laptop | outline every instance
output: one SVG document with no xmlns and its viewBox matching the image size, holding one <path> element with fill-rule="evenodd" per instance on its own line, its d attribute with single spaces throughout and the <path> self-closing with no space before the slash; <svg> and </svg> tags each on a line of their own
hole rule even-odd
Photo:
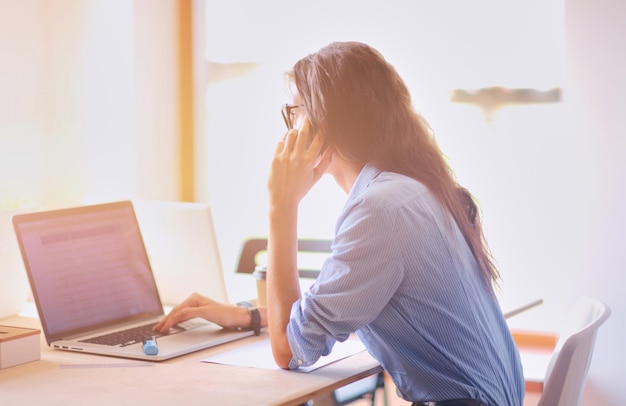
<svg viewBox="0 0 626 406">
<path fill-rule="evenodd" d="M 157 336 L 158 355 L 144 354 L 144 341 L 154 334 L 150 328 L 165 315 L 132 202 L 128 201 L 115 202 L 17 215 L 13 216 L 13 224 L 45 337 L 49 346 L 56 349 L 154 361 L 164 360 L 252 335 L 252 331 L 228 330 L 202 319 L 193 319 L 174 327 L 165 336 Z"/>
<path fill-rule="evenodd" d="M 133 204 L 161 300 L 166 305 L 174 305 L 183 302 L 193 291 L 223 303 L 228 302 L 222 265 L 210 207 L 207 203 L 146 200 L 135 200 Z"/>
<path fill-rule="evenodd" d="M 24 213 L 35 210 L 32 208 L 13 208 L 0 210 L 0 319 L 18 314 L 22 311 L 29 295 L 27 278 L 12 223 L 12 217 L 17 214 Z"/>
</svg>

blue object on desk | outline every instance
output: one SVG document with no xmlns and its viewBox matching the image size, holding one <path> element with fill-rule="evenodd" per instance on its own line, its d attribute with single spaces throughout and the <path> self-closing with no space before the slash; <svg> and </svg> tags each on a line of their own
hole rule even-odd
<svg viewBox="0 0 626 406">
<path fill-rule="evenodd" d="M 145 354 L 148 355 L 157 355 L 158 353 L 158 346 L 156 341 L 156 337 L 152 336 L 152 338 L 144 341 L 143 349 Z"/>
</svg>

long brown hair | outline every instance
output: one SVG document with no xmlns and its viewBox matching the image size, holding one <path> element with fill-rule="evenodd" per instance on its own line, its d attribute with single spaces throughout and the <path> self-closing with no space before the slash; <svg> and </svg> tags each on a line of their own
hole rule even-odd
<svg viewBox="0 0 626 406">
<path fill-rule="evenodd" d="M 358 163 L 371 163 L 381 170 L 395 172 L 409 176 L 424 184 L 450 213 L 464 236 L 477 261 L 483 276 L 487 281 L 496 282 L 499 276 L 484 236 L 477 206 L 469 191 L 458 184 L 435 140 L 431 128 L 421 115 L 414 110 L 408 89 L 394 67 L 385 60 L 381 54 L 366 44 L 355 42 L 335 42 L 298 61 L 288 75 L 295 85 L 314 129 L 318 127 L 325 136 L 327 145 L 332 146 L 344 156 Z"/>
</svg>

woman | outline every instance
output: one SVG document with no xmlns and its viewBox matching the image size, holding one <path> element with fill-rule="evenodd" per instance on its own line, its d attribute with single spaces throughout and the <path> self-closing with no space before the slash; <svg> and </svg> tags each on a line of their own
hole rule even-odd
<svg viewBox="0 0 626 406">
<path fill-rule="evenodd" d="M 381 363 L 404 399 L 414 402 L 441 402 L 446 405 L 522 405 L 524 382 L 518 353 L 492 288 L 498 277 L 481 228 L 479 214 L 471 196 L 455 180 L 425 120 L 413 110 L 408 89 L 393 67 L 375 50 L 361 42 L 333 43 L 297 62 L 288 76 L 293 90 L 293 103 L 282 110 L 289 130 L 276 147 L 269 178 L 269 234 L 268 238 L 267 307 L 250 312 L 194 295 L 175 309 L 155 327 L 162 331 L 183 320 L 200 316 L 229 328 L 254 325 L 253 315 L 260 315 L 260 324 L 269 328 L 274 358 L 279 367 L 291 369 L 310 365 L 332 349 L 333 344 L 356 332 L 370 353 Z M 301 295 L 297 273 L 297 205 L 324 173 L 330 173 L 348 196 L 336 226 L 331 255 L 324 263 L 318 278 L 310 290 Z"/>
</svg>

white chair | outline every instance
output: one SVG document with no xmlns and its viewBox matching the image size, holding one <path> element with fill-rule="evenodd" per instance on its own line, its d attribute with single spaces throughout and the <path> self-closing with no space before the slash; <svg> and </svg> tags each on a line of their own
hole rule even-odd
<svg viewBox="0 0 626 406">
<path fill-rule="evenodd" d="M 583 390 L 591 360 L 597 334 L 599 327 L 607 320 L 611 312 L 609 307 L 600 301 L 587 297 L 581 297 L 575 304 L 571 311 L 565 327 L 561 332 L 553 354 L 547 369 L 543 391 L 537 406 L 580 406 Z"/>
</svg>

